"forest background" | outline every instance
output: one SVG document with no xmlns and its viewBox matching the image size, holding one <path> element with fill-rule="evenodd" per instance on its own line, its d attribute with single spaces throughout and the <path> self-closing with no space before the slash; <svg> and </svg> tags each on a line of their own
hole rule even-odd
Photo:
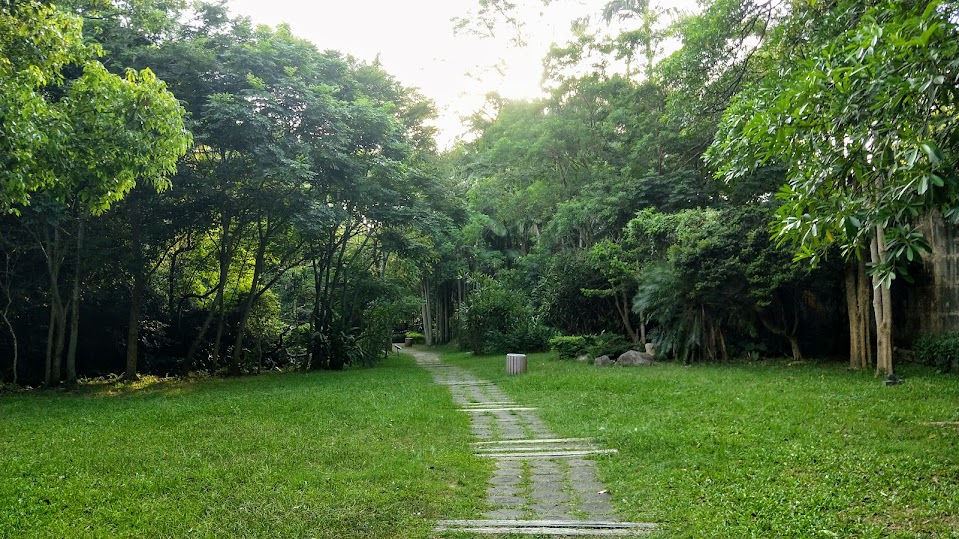
<svg viewBox="0 0 959 539">
<path fill-rule="evenodd" d="M 953 337 L 894 332 L 894 321 L 909 316 L 911 281 L 926 279 L 919 259 L 929 250 L 928 223 L 956 221 L 959 75 L 959 8 L 952 2 L 717 0 L 688 15 L 644 1 L 616 0 L 574 22 L 574 40 L 554 46 L 543 61 L 543 99 L 510 101 L 493 94 L 470 121 L 473 138 L 441 153 L 435 145 L 434 104 L 372 63 L 317 48 L 283 27 L 256 26 L 218 4 L 157 0 L 0 3 L 0 194 L 0 380 L 17 385 L 74 385 L 81 376 L 259 372 L 266 369 L 334 369 L 373 363 L 410 330 L 430 345 L 454 341 L 475 352 L 560 349 L 570 355 L 612 354 L 653 341 L 660 357 L 689 362 L 790 355 L 847 358 L 851 367 L 893 373 L 894 340 L 944 369 L 955 368 Z M 462 32 L 524 31 L 509 2 L 486 0 L 456 24 Z"/>
</svg>

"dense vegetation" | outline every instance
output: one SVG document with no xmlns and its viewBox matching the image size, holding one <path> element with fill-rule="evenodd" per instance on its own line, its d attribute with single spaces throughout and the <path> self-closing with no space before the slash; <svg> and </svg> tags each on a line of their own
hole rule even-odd
<svg viewBox="0 0 959 539">
<path fill-rule="evenodd" d="M 920 228 L 925 218 L 956 222 L 959 78 L 956 4 L 951 2 L 788 2 L 738 0 L 705 2 L 700 13 L 680 16 L 643 1 L 609 1 L 601 17 L 578 21 L 576 41 L 553 49 L 544 61 L 548 97 L 530 103 L 491 98 L 488 109 L 474 118 L 478 138 L 462 148 L 457 161 L 469 187 L 470 221 L 463 232 L 485 251 L 478 261 L 482 270 L 535 305 L 541 321 L 568 334 L 621 333 L 637 344 L 653 341 L 662 355 L 689 361 L 724 359 L 733 356 L 849 356 L 851 368 L 893 373 L 893 284 L 909 280 L 928 244 Z M 497 10 L 489 9 L 481 23 L 494 24 Z M 483 3 L 509 13 L 509 2 Z M 913 336 L 900 334 L 898 346 L 910 346 Z"/>
<path fill-rule="evenodd" d="M 78 52 L 29 81 L 4 110 L 34 108 L 64 122 L 36 122 L 38 149 L 14 148 L 5 152 L 15 164 L 2 179 L 6 192 L 2 232 L 4 317 L 4 378 L 31 384 L 74 384 L 78 376 L 122 372 L 131 379 L 141 370 L 162 374 L 225 369 L 237 373 L 291 365 L 314 369 L 372 362 L 387 350 L 393 329 L 416 316 L 417 271 L 433 257 L 433 236 L 452 226 L 458 210 L 439 179 L 439 164 L 427 120 L 432 116 L 432 105 L 373 64 L 364 64 L 335 52 L 322 52 L 282 28 L 253 27 L 247 19 L 230 17 L 222 5 L 148 1 L 107 3 L 82 1 L 51 6 L 38 3 L 3 8 L 3 21 L 23 30 L 3 47 L 12 69 L 2 75 L 15 81 L 32 72 L 28 46 L 53 32 L 59 19 L 69 24 L 63 36 Z M 95 112 L 91 118 L 72 114 L 73 92 L 90 92 L 81 107 Z M 168 130 L 141 110 L 152 111 L 180 133 L 163 145 Z M 128 103 L 108 92 L 121 83 L 132 94 Z M 15 117 L 2 113 L 4 129 L 23 129 Z M 126 150 L 165 150 L 174 160 Z M 86 81 L 89 71 L 106 81 Z M 78 131 L 98 141 L 91 147 Z"/>
<path fill-rule="evenodd" d="M 695 14 L 680 14 L 648 2 L 616 0 L 575 23 L 573 41 L 555 45 L 544 60 L 544 98 L 530 102 L 491 97 L 471 121 L 475 138 L 441 154 L 433 143 L 432 104 L 379 67 L 333 51 L 321 52 L 283 27 L 256 27 L 217 4 L 162 0 L 33 0 L 0 3 L 0 368 L 0 380 L 21 385 L 72 385 L 83 375 L 210 372 L 251 373 L 273 368 L 334 369 L 375 362 L 406 329 L 419 330 L 430 345 L 455 340 L 472 351 L 544 349 L 557 334 L 577 335 L 618 348 L 655 342 L 661 355 L 689 362 L 744 356 L 848 356 L 850 366 L 892 373 L 893 290 L 929 247 L 918 226 L 925 217 L 959 220 L 956 170 L 959 153 L 959 12 L 953 2 L 715 0 Z M 519 30 L 512 3 L 493 0 L 456 26 L 496 25 L 501 16 Z"/>
</svg>

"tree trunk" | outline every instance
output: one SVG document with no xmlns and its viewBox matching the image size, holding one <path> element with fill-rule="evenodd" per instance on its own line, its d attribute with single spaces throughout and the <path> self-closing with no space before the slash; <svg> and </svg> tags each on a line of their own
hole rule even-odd
<svg viewBox="0 0 959 539">
<path fill-rule="evenodd" d="M 220 351 L 224 334 L 226 321 L 225 318 L 225 302 L 222 297 L 217 309 L 216 324 L 216 332 L 215 334 L 210 363 L 210 373 L 214 374 L 219 363 Z"/>
<path fill-rule="evenodd" d="M 223 283 L 219 283 L 213 305 L 207 315 L 200 329 L 189 347 L 184 361 L 182 374 L 187 375 L 195 366 L 195 356 L 211 324 L 216 313 L 216 306 L 222 299 L 222 295 Z"/>
<path fill-rule="evenodd" d="M 861 368 L 866 368 L 873 364 L 875 355 L 873 344 L 873 330 L 871 308 L 871 300 L 872 289 L 871 282 L 868 275 L 866 262 L 864 258 L 860 258 L 858 265 L 858 296 L 859 320 L 861 331 L 861 346 L 864 351 L 865 360 Z"/>
<path fill-rule="evenodd" d="M 74 279 L 72 288 L 70 334 L 66 362 L 66 382 L 68 387 L 73 388 L 77 385 L 76 354 L 78 345 L 80 292 L 80 277 L 82 269 L 81 263 L 82 259 L 85 217 L 81 215 L 78 222 L 76 246 Z"/>
<path fill-rule="evenodd" d="M 12 382 L 15 387 L 18 383 L 18 338 L 14 327 L 9 317 L 10 310 L 13 303 L 13 295 L 12 291 L 13 283 L 13 275 L 11 267 L 11 261 L 12 255 L 7 251 L 5 258 L 2 287 L 0 286 L 4 293 L 6 300 L 4 307 L 0 311 L 0 315 L 6 325 L 12 341 Z"/>
<path fill-rule="evenodd" d="M 854 370 L 865 369 L 871 362 L 872 350 L 870 340 L 871 333 L 869 325 L 870 320 L 869 307 L 871 302 L 870 291 L 865 268 L 865 261 L 861 259 L 846 266 L 845 283 L 845 293 L 849 322 L 850 344 L 850 368 Z"/>
<path fill-rule="evenodd" d="M 52 363 L 57 317 L 57 307 L 51 298 L 50 314 L 48 324 L 45 362 L 44 367 L 44 386 L 49 387 L 53 384 L 53 367 Z"/>
<path fill-rule="evenodd" d="M 142 296 L 145 290 L 146 283 L 146 279 L 141 270 L 134 278 L 134 282 L 131 292 L 131 302 L 129 311 L 128 322 L 126 357 L 126 363 L 123 378 L 126 380 L 137 380 L 138 360 L 138 346 L 139 322 Z"/>
<path fill-rule="evenodd" d="M 798 339 L 793 335 L 786 335 L 790 345 L 792 357 L 795 361 L 802 361 L 803 357 Z"/>
<path fill-rule="evenodd" d="M 9 319 L 7 313 L 10 304 L 8 299 L 7 308 L 0 312 L 0 314 L 7 327 L 12 339 L 12 382 L 15 387 L 18 383 L 18 342 L 16 332 Z"/>
<path fill-rule="evenodd" d="M 211 370 L 215 372 L 224 322 L 223 318 L 225 298 L 225 287 L 227 282 L 229 269 L 232 258 L 231 237 L 230 238 L 232 218 L 229 214 L 223 214 L 221 218 L 221 243 L 219 251 L 219 272 L 217 290 L 213 305 L 198 334 L 190 346 L 185 363 L 187 371 L 195 366 L 195 355 L 207 332 L 214 318 L 219 315 L 217 330 L 217 335 L 214 346 Z"/>
<path fill-rule="evenodd" d="M 448 342 L 448 319 L 449 287 L 447 283 L 440 287 L 437 302 L 437 315 L 436 319 L 437 329 L 436 342 L 439 344 L 444 344 Z"/>
<path fill-rule="evenodd" d="M 632 324 L 630 316 L 630 309 L 628 299 L 624 290 L 616 295 L 615 303 L 625 330 L 632 343 L 637 345 L 640 341 L 640 338 Z"/>
<path fill-rule="evenodd" d="M 132 253 L 135 259 L 135 272 L 133 286 L 131 287 L 130 308 L 128 314 L 128 322 L 126 354 L 126 359 L 123 380 L 137 380 L 139 321 L 142 295 L 145 289 L 146 279 L 144 272 L 144 259 L 138 224 L 131 222 L 131 244 Z"/>
<path fill-rule="evenodd" d="M 257 250 L 256 257 L 254 263 L 254 272 L 252 277 L 250 290 L 243 307 L 237 329 L 237 333 L 234 344 L 230 370 L 232 375 L 239 375 L 241 370 L 242 349 L 245 333 L 249 318 L 259 293 L 258 289 L 263 269 L 266 246 L 262 241 Z"/>
<path fill-rule="evenodd" d="M 873 275 L 873 307 L 875 315 L 876 339 L 876 375 L 893 374 L 892 351 L 892 326 L 891 293 L 890 287 L 885 286 L 881 283 L 879 275 Z M 886 247 L 884 235 L 884 229 L 882 225 L 877 225 L 876 234 L 871 243 L 872 264 L 883 264 L 886 260 Z"/>
<path fill-rule="evenodd" d="M 170 326 L 179 328 L 179 309 L 177 308 L 176 293 L 176 272 L 178 264 L 179 254 L 179 250 L 174 250 L 170 257 L 169 270 L 167 285 L 167 306 Z"/>
<path fill-rule="evenodd" d="M 61 303 L 59 311 L 57 314 L 55 343 L 54 350 L 52 375 L 53 377 L 52 381 L 54 385 L 59 384 L 62 378 L 62 371 L 64 351 L 66 339 L 67 311 L 71 308 L 69 304 L 65 306 Z"/>
<path fill-rule="evenodd" d="M 647 333 L 646 318 L 644 313 L 642 309 L 638 313 L 640 320 L 639 326 L 640 336 L 640 342 L 644 344 L 647 342 Z"/>
<path fill-rule="evenodd" d="M 320 306 L 321 298 L 322 270 L 317 263 L 316 257 L 314 254 L 311 263 L 313 278 L 314 290 L 313 307 L 311 311 L 311 336 L 305 369 L 308 371 L 314 368 L 319 368 L 319 362 L 322 357 L 322 351 L 319 345 L 319 337 L 321 329 L 321 310 Z"/>
<path fill-rule="evenodd" d="M 431 290 L 427 276 L 422 278 L 421 285 L 421 290 L 423 298 L 422 309 L 422 318 L 425 340 L 427 346 L 432 346 L 434 343 L 433 339 L 432 320 L 432 313 Z"/>
<path fill-rule="evenodd" d="M 60 293 L 59 280 L 62 258 L 60 251 L 60 229 L 54 225 L 52 239 L 47 229 L 44 234 L 45 240 L 40 243 L 46 259 L 48 274 L 50 281 L 50 314 L 48 326 L 44 378 L 44 385 L 48 387 L 60 383 L 60 365 L 62 350 L 61 328 L 64 322 L 62 297 Z"/>
<path fill-rule="evenodd" d="M 865 357 L 861 341 L 861 329 L 859 320 L 860 312 L 857 302 L 857 293 L 858 289 L 857 280 L 857 268 L 852 264 L 847 264 L 845 270 L 844 286 L 848 317 L 850 354 L 849 359 L 849 368 L 855 370 L 863 368 L 862 361 Z"/>
<path fill-rule="evenodd" d="M 793 301 L 793 318 L 791 327 L 786 318 L 785 311 L 781 299 L 777 301 L 779 309 L 779 326 L 776 325 L 765 316 L 762 310 L 757 310 L 759 320 L 771 333 L 784 338 L 789 342 L 790 348 L 790 353 L 793 360 L 797 361 L 801 361 L 803 357 L 797 335 L 799 323 L 799 308 L 798 301 Z"/>
</svg>

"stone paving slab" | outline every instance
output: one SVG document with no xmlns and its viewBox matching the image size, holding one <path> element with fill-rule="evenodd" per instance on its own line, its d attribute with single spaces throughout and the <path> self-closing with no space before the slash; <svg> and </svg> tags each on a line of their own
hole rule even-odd
<svg viewBox="0 0 959 539">
<path fill-rule="evenodd" d="M 462 409 L 483 408 L 487 408 L 501 406 L 514 406 L 517 404 L 512 401 L 494 401 L 490 402 L 474 402 L 463 404 Z"/>
<path fill-rule="evenodd" d="M 563 444 L 588 443 L 592 440 L 589 438 L 544 438 L 542 439 L 514 440 L 482 441 L 473 443 L 474 446 L 495 445 L 524 444 Z"/>
<path fill-rule="evenodd" d="M 484 534 L 552 535 L 559 536 L 630 536 L 645 535 L 650 533 L 656 529 L 656 525 L 647 523 L 619 523 L 597 522 L 578 520 L 458 520 L 440 521 L 435 531 Z"/>
<path fill-rule="evenodd" d="M 460 408 L 460 410 L 469 413 L 482 413 L 504 411 L 533 411 L 537 408 L 530 407 L 508 406 L 499 406 L 495 407 L 487 407 L 483 408 L 475 407 L 466 407 Z"/>
<path fill-rule="evenodd" d="M 617 453 L 619 450 L 611 449 L 594 449 L 590 450 L 562 451 L 539 451 L 491 452 L 477 452 L 477 455 L 483 456 L 488 458 L 514 460 L 543 459 L 573 458 L 592 455 L 604 455 Z"/>
</svg>

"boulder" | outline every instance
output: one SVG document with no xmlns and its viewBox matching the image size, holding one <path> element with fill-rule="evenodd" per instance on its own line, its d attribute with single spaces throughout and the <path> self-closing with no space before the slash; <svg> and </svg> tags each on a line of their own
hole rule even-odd
<svg viewBox="0 0 959 539">
<path fill-rule="evenodd" d="M 616 361 L 617 365 L 628 366 L 648 366 L 654 364 L 651 356 L 645 353 L 633 350 L 629 350 L 621 355 Z"/>
<path fill-rule="evenodd" d="M 610 359 L 608 355 L 604 355 L 599 357 L 594 360 L 594 365 L 599 366 L 610 366 L 614 364 L 613 360 Z"/>
<path fill-rule="evenodd" d="M 645 353 L 651 357 L 655 357 L 656 355 L 656 351 L 655 344 L 653 343 L 645 343 Z"/>
<path fill-rule="evenodd" d="M 575 358 L 577 362 L 588 362 L 589 358 L 589 355 L 585 354 L 584 354 Z"/>
</svg>

